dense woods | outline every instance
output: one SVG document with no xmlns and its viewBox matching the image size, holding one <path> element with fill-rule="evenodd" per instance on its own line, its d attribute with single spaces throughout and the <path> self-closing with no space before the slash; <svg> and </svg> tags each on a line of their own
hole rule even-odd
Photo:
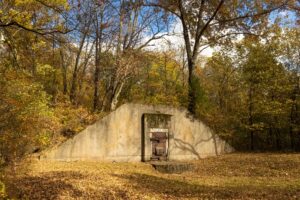
<svg viewBox="0 0 300 200">
<path fill-rule="evenodd" d="M 213 130 L 232 144 L 236 149 L 258 151 L 283 150 L 300 151 L 300 145 L 300 56 L 299 1 L 267 0 L 256 1 L 240 0 L 225 1 L 221 0 L 206 1 L 180 0 L 165 1 L 161 0 L 84 0 L 0 0 L 0 165 L 14 163 L 28 153 L 36 152 L 72 136 L 97 119 L 126 102 L 154 104 L 164 104 L 180 107 L 185 107 L 196 117 L 206 122 Z M 213 48 L 213 55 L 209 57 L 202 54 L 208 48 Z"/>
</svg>

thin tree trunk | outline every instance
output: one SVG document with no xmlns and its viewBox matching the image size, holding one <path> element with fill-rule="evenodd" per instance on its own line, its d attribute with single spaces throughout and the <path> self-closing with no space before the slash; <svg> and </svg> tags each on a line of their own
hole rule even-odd
<svg viewBox="0 0 300 200">
<path fill-rule="evenodd" d="M 93 107 L 93 111 L 95 111 L 98 109 L 99 105 L 99 82 L 100 64 L 100 56 L 102 49 L 102 37 L 103 29 L 101 25 L 103 21 L 103 10 L 101 8 L 100 18 L 100 23 L 96 15 L 96 36 L 95 41 L 96 39 L 95 48 L 95 64 L 94 83 L 94 92 Z M 100 27 L 100 31 L 99 29 Z"/>
<path fill-rule="evenodd" d="M 253 90 L 252 85 L 250 85 L 249 92 L 249 106 L 248 110 L 249 114 L 249 118 L 250 134 L 250 148 L 252 152 L 254 149 L 254 132 L 252 128 L 253 124 Z"/>
<path fill-rule="evenodd" d="M 168 74 L 167 69 L 167 56 L 165 52 L 164 59 L 164 81 L 165 85 L 164 83 L 165 87 L 165 94 L 167 97 L 168 93 L 168 87 L 167 72 Z"/>
<path fill-rule="evenodd" d="M 121 3 L 120 10 L 119 27 L 118 40 L 116 52 L 116 63 L 114 71 L 112 72 L 112 76 L 110 81 L 106 96 L 107 98 L 105 99 L 106 103 L 104 105 L 104 110 L 107 111 L 113 110 L 111 109 L 117 106 L 115 105 L 117 100 L 113 100 L 116 98 L 118 98 L 119 97 L 115 97 L 117 91 L 118 81 L 120 81 L 121 80 L 117 80 L 117 72 L 119 67 L 121 67 L 121 62 L 120 64 L 121 56 L 121 49 L 123 49 L 123 53 L 125 50 L 125 45 L 124 47 L 122 36 L 123 38 L 123 23 L 125 11 L 124 10 L 124 1 L 122 0 Z M 123 44 L 123 48 L 120 47 L 122 47 L 122 43 Z"/>
<path fill-rule="evenodd" d="M 290 132 L 290 147 L 293 152 L 294 150 L 294 136 L 293 131 L 291 128 L 289 134 Z"/>
<path fill-rule="evenodd" d="M 95 65 L 94 82 L 94 94 L 93 107 L 93 111 L 96 111 L 98 109 L 99 95 L 99 75 L 100 71 L 99 60 L 99 37 L 98 39 L 99 35 L 97 30 L 96 33 L 96 39 L 95 60 Z"/>
<path fill-rule="evenodd" d="M 60 49 L 61 65 L 62 74 L 63 82 L 63 94 L 66 95 L 67 93 L 67 67 L 64 60 L 64 55 L 62 49 Z"/>
<path fill-rule="evenodd" d="M 251 151 L 254 151 L 254 132 L 252 129 L 250 132 L 250 147 Z"/>
<path fill-rule="evenodd" d="M 267 148 L 272 149 L 273 147 L 273 130 L 270 124 L 269 127 L 270 125 L 269 129 L 269 133 L 268 142 L 269 147 Z"/>
<path fill-rule="evenodd" d="M 194 79 L 193 74 L 193 72 L 194 64 L 189 64 L 188 67 L 189 65 L 189 69 L 188 86 L 189 84 L 188 93 L 188 109 L 190 113 L 195 114 L 196 112 L 196 91 L 195 84 L 193 80 Z"/>
<path fill-rule="evenodd" d="M 114 94 L 111 102 L 111 106 L 110 108 L 111 110 L 115 110 L 117 106 L 119 101 L 119 97 L 121 93 L 124 86 L 124 80 L 117 89 L 117 90 Z"/>
<path fill-rule="evenodd" d="M 106 96 L 104 106 L 103 111 L 106 111 L 107 112 L 111 110 L 111 103 L 113 99 L 114 94 L 113 93 L 113 88 L 109 88 L 107 92 L 106 91 Z"/>
<path fill-rule="evenodd" d="M 71 86 L 70 93 L 70 100 L 74 105 L 76 102 L 76 98 L 77 86 L 77 82 L 78 70 L 79 66 L 80 58 L 85 41 L 85 40 L 87 36 L 88 32 L 87 30 L 83 33 L 82 37 L 76 57 L 75 64 L 72 76 Z"/>
<path fill-rule="evenodd" d="M 280 132 L 278 128 L 276 128 L 276 147 L 279 152 L 281 149 L 281 145 Z"/>
</svg>

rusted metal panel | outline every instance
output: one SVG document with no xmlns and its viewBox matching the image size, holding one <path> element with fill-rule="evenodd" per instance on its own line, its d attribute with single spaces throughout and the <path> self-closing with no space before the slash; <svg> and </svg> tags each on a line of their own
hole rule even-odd
<svg viewBox="0 0 300 200">
<path fill-rule="evenodd" d="M 150 157 L 154 160 L 166 160 L 167 158 L 167 133 L 165 132 L 154 132 L 156 133 L 152 133 L 152 137 L 150 139 L 152 143 L 152 157 Z"/>
</svg>

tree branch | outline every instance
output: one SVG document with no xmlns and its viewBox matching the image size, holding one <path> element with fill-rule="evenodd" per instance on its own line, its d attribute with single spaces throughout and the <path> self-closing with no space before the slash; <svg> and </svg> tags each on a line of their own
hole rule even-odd
<svg viewBox="0 0 300 200">
<path fill-rule="evenodd" d="M 15 21 L 11 21 L 8 23 L 2 23 L 0 20 L 0 28 L 2 27 L 6 28 L 4 27 L 15 27 L 20 28 L 27 31 L 35 33 L 35 34 L 44 35 L 54 34 L 55 33 L 66 34 L 74 30 L 70 29 L 72 30 L 61 31 L 56 29 L 52 30 L 46 29 L 32 29 L 25 26 Z"/>
<path fill-rule="evenodd" d="M 190 38 L 189 33 L 188 27 L 186 21 L 186 12 L 182 4 L 182 0 L 179 0 L 178 4 L 180 13 L 180 19 L 182 24 L 183 30 L 183 34 L 185 42 L 185 43 L 187 54 L 189 65 L 190 66 L 194 65 L 190 62 L 192 62 L 192 51 Z M 191 69 L 190 70 L 191 72 Z"/>
<path fill-rule="evenodd" d="M 288 1 L 289 0 L 286 0 L 284 3 L 276 7 L 266 10 L 263 11 L 255 14 L 248 14 L 240 16 L 239 16 L 232 18 L 223 20 L 219 20 L 219 21 L 212 24 L 210 25 L 215 25 L 223 23 L 231 22 L 233 21 L 240 20 L 248 18 L 257 17 L 263 15 L 268 14 L 287 5 Z"/>
<path fill-rule="evenodd" d="M 175 15 L 175 16 L 180 17 L 180 14 L 176 13 L 177 12 L 171 9 L 167 6 L 161 4 L 153 3 L 143 3 L 140 5 L 148 7 L 156 7 L 161 8 Z"/>
<path fill-rule="evenodd" d="M 140 50 L 145 47 L 149 45 L 150 42 L 155 40 L 163 38 L 163 37 L 169 35 L 167 34 L 163 34 L 159 36 L 155 36 L 158 34 L 155 35 L 149 39 L 149 40 L 139 47 L 137 48 Z"/>
<path fill-rule="evenodd" d="M 216 15 L 222 6 L 225 0 L 221 0 L 215 10 L 211 17 L 209 19 L 203 27 L 199 32 L 197 36 L 196 37 L 197 41 L 196 39 L 195 44 L 193 52 L 193 59 L 196 59 L 196 57 L 198 54 L 199 47 L 200 41 L 200 39 L 203 34 L 209 25 L 211 21 L 215 18 Z"/>
</svg>

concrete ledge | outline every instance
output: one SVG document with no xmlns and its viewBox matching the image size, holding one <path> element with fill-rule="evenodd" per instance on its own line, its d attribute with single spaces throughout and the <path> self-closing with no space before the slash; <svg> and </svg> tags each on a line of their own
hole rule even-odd
<svg viewBox="0 0 300 200">
<path fill-rule="evenodd" d="M 194 170 L 194 165 L 192 163 L 176 162 L 151 162 L 151 164 L 155 169 L 156 170 L 162 173 L 182 173 L 187 171 L 191 171 Z"/>
</svg>

